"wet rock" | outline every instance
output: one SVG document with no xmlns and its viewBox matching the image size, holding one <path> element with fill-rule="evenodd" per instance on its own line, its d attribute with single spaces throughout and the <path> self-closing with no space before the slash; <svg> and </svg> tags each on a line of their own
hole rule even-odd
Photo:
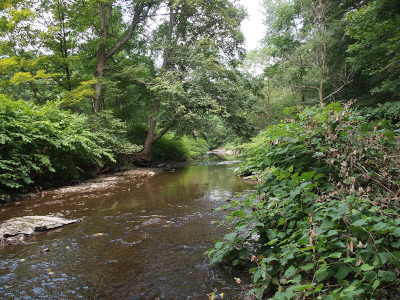
<svg viewBox="0 0 400 300">
<path fill-rule="evenodd" d="M 257 176 L 255 175 L 249 175 L 251 176 L 242 177 L 242 180 L 254 182 L 257 182 L 258 180 Z"/>
<path fill-rule="evenodd" d="M 113 264 L 118 263 L 118 260 L 110 260 L 105 263 L 107 264 Z"/>
<path fill-rule="evenodd" d="M 27 216 L 21 217 L 13 218 L 0 224 L 0 242 L 2 245 L 15 244 L 20 243 L 27 237 L 37 233 L 57 228 L 62 227 L 66 225 L 76 223 L 82 221 L 81 219 L 67 219 L 59 217 L 53 216 Z"/>
<path fill-rule="evenodd" d="M 146 226 L 160 223 L 162 220 L 159 218 L 154 218 L 150 219 L 142 223 L 143 226 Z"/>
</svg>

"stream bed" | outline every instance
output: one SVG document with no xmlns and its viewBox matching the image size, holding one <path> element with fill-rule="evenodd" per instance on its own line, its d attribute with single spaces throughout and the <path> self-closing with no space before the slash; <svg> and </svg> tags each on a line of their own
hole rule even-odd
<svg viewBox="0 0 400 300">
<path fill-rule="evenodd" d="M 243 292 L 233 279 L 241 274 L 232 274 L 220 267 L 210 265 L 209 258 L 204 254 L 225 232 L 225 228 L 216 226 L 215 221 L 223 220 L 226 213 L 212 211 L 242 193 L 254 189 L 254 184 L 237 178 L 233 173 L 239 162 L 217 155 L 213 162 L 178 168 L 151 177 L 129 178 L 124 179 L 106 189 L 91 189 L 79 191 L 65 189 L 50 191 L 19 203 L 1 207 L 0 222 L 19 216 L 58 214 L 70 219 L 83 218 L 82 222 L 37 235 L 20 244 L 0 248 L 0 299 L 208 299 L 207 294 L 216 291 L 225 294 L 225 299 L 239 299 Z"/>
</svg>

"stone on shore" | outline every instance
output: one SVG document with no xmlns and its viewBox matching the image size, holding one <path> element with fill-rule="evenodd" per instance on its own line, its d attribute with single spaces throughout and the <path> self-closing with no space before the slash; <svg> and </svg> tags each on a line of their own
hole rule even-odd
<svg viewBox="0 0 400 300">
<path fill-rule="evenodd" d="M 81 219 L 67 219 L 59 217 L 53 216 L 26 216 L 20 217 L 13 218 L 0 224 L 0 241 L 1 245 L 16 244 L 20 243 L 29 236 L 45 231 L 65 226 L 66 225 L 76 223 L 81 221 Z"/>
</svg>

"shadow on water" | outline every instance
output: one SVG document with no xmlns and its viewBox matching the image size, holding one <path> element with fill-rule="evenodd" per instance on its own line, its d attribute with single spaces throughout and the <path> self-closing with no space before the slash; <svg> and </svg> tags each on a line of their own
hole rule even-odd
<svg viewBox="0 0 400 300">
<path fill-rule="evenodd" d="M 223 212 L 216 212 L 212 209 L 222 205 L 226 200 L 254 187 L 251 183 L 245 182 L 233 175 L 238 162 L 215 156 L 212 160 L 181 168 L 146 179 L 126 180 L 107 190 L 82 192 L 50 192 L 43 196 L 23 202 L 18 206 L 4 207 L 0 219 L 26 215 L 46 215 L 50 213 L 61 213 L 68 218 L 84 218 L 84 222 L 36 236 L 24 244 L 0 249 L 0 298 L 5 299 L 190 299 L 207 299 L 206 294 L 216 289 L 226 294 L 226 299 L 238 299 L 242 291 L 236 284 L 232 274 L 225 273 L 221 268 L 211 266 L 208 259 L 204 254 L 224 233 L 224 228 L 215 226 L 214 222 L 224 218 Z"/>
</svg>

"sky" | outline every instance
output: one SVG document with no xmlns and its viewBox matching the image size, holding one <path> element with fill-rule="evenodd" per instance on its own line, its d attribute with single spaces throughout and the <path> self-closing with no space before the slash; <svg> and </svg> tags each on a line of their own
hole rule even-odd
<svg viewBox="0 0 400 300">
<path fill-rule="evenodd" d="M 246 49 L 251 50 L 257 48 L 260 40 L 264 37 L 265 25 L 263 25 L 263 21 L 262 8 L 260 4 L 260 0 L 240 0 L 240 2 L 247 10 L 249 15 L 242 23 L 242 30 L 245 36 L 246 42 Z"/>
</svg>

